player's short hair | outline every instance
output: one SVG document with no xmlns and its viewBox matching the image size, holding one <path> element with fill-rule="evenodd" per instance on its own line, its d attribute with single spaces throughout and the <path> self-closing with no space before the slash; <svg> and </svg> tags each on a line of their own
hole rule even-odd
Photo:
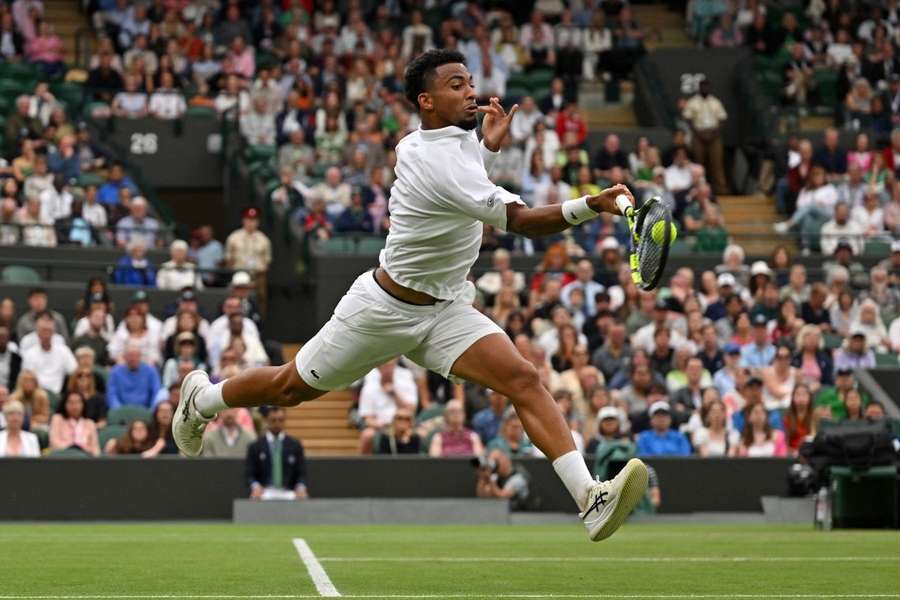
<svg viewBox="0 0 900 600">
<path fill-rule="evenodd" d="M 404 89 L 406 97 L 418 112 L 419 108 L 417 99 L 420 93 L 424 92 L 429 87 L 436 68 L 445 64 L 458 63 L 466 64 L 465 58 L 461 52 L 449 49 L 432 49 L 421 54 L 411 61 L 407 67 L 404 80 Z"/>
</svg>

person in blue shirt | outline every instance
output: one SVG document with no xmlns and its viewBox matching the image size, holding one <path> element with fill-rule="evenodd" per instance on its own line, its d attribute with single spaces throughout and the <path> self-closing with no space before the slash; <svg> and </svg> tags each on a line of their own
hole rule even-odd
<svg viewBox="0 0 900 600">
<path fill-rule="evenodd" d="M 156 272 L 154 266 L 146 257 L 146 246 L 142 240 L 136 239 L 129 244 L 129 254 L 123 257 L 118 261 L 112 277 L 113 283 L 125 285 L 156 288 Z"/>
<path fill-rule="evenodd" d="M 760 369 L 769 366 L 773 361 L 775 354 L 775 346 L 769 341 L 768 324 L 768 320 L 764 314 L 758 314 L 753 317 L 752 326 L 752 332 L 753 342 L 745 345 L 741 348 L 741 366 L 745 368 L 756 369 Z"/>
<path fill-rule="evenodd" d="M 137 187 L 130 177 L 126 175 L 122 163 L 116 162 L 111 166 L 107 182 L 99 188 L 97 198 L 98 202 L 109 207 L 119 204 L 120 195 L 119 192 L 121 188 L 125 187 L 129 188 L 133 196 L 137 196 L 139 192 Z"/>
<path fill-rule="evenodd" d="M 489 406 L 476 412 L 472 419 L 472 428 L 480 437 L 484 444 L 488 443 L 497 436 L 505 412 L 507 407 L 507 401 L 506 397 L 492 390 L 487 390 Z"/>
<path fill-rule="evenodd" d="M 141 361 L 142 351 L 140 345 L 129 345 L 124 354 L 125 362 L 116 366 L 111 370 L 107 383 L 107 403 L 110 411 L 125 405 L 137 405 L 152 408 L 160 386 L 160 380 L 156 368 Z"/>
<path fill-rule="evenodd" d="M 739 391 L 744 401 L 744 410 L 735 411 L 732 417 L 733 428 L 738 432 L 743 431 L 745 420 L 745 414 L 748 412 L 747 407 L 757 403 L 763 403 L 762 391 L 763 383 L 761 379 L 752 375 Z M 774 429 L 784 431 L 784 426 L 780 411 L 775 410 L 768 411 L 768 418 L 770 426 Z"/>
<path fill-rule="evenodd" d="M 672 423 L 671 408 L 668 402 L 660 400 L 651 405 L 648 412 L 650 417 L 651 429 L 641 432 L 637 437 L 637 451 L 639 456 L 689 456 L 692 452 L 690 443 L 684 434 L 671 428 Z"/>
</svg>

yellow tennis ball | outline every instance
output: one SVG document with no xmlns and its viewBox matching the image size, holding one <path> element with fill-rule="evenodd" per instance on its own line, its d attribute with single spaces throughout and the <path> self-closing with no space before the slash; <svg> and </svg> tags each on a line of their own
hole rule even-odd
<svg viewBox="0 0 900 600">
<path fill-rule="evenodd" d="M 663 244 L 665 240 L 665 233 L 664 229 L 665 223 L 664 221 L 660 221 L 652 226 L 651 235 L 652 240 L 659 245 Z M 677 236 L 677 229 L 674 223 L 670 223 L 670 243 L 674 242 Z"/>
</svg>

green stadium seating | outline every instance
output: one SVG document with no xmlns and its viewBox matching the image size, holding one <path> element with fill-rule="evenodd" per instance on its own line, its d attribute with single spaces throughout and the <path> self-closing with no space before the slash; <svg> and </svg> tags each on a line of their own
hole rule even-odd
<svg viewBox="0 0 900 600">
<path fill-rule="evenodd" d="M 864 247 L 864 254 L 867 254 L 886 257 L 890 254 L 891 243 L 883 239 L 867 240 Z"/>
<path fill-rule="evenodd" d="M 820 69 L 815 71 L 815 83 L 816 81 L 815 93 L 818 106 L 823 106 L 832 107 L 837 105 L 838 101 L 838 83 L 839 77 L 837 72 L 832 69 Z"/>
<path fill-rule="evenodd" d="M 533 93 L 550 87 L 551 82 L 554 77 L 554 71 L 547 69 L 538 69 L 528 74 L 529 86 Z"/>
<path fill-rule="evenodd" d="M 47 394 L 51 413 L 52 413 L 58 410 L 60 404 L 61 398 L 60 394 L 49 390 L 44 390 Z"/>
<path fill-rule="evenodd" d="M 876 366 L 881 367 L 896 367 L 900 366 L 897 355 L 892 353 L 875 353 Z"/>
<path fill-rule="evenodd" d="M 62 449 L 54 450 L 47 454 L 47 457 L 52 458 L 88 458 L 90 455 L 79 448 L 73 447 Z"/>
<path fill-rule="evenodd" d="M 514 86 L 507 86 L 505 97 L 509 98 L 513 98 L 520 99 L 526 96 L 531 95 L 530 89 L 526 87 Z"/>
<path fill-rule="evenodd" d="M 273 145 L 247 145 L 244 150 L 244 155 L 247 160 L 251 162 L 258 162 L 256 161 L 271 159 L 275 157 L 277 153 L 277 147 Z"/>
<path fill-rule="evenodd" d="M 107 423 L 110 425 L 127 425 L 137 419 L 149 421 L 151 417 L 151 411 L 145 407 L 130 405 L 126 405 L 110 411 L 107 416 Z"/>
<path fill-rule="evenodd" d="M 40 274 L 30 267 L 18 265 L 10 265 L 3 268 L 0 274 L 0 280 L 7 283 L 36 284 L 42 281 Z"/>
<path fill-rule="evenodd" d="M 42 429 L 36 429 L 32 431 L 38 438 L 39 443 L 41 450 L 48 448 L 49 444 L 49 435 L 47 431 Z"/>
<path fill-rule="evenodd" d="M 187 118 L 216 118 L 217 116 L 216 110 L 210 107 L 198 106 L 191 106 L 186 109 L 185 116 Z"/>
<path fill-rule="evenodd" d="M 827 333 L 827 332 L 823 334 L 823 341 L 826 349 L 833 350 L 840 347 L 843 341 L 843 337 L 839 335 L 832 333 Z"/>
<path fill-rule="evenodd" d="M 108 425 L 98 431 L 98 439 L 101 449 L 105 449 L 107 442 L 111 439 L 115 439 L 125 434 L 127 430 L 127 427 L 120 425 Z"/>
<path fill-rule="evenodd" d="M 91 173 L 82 173 L 78 179 L 78 186 L 85 187 L 89 185 L 94 185 L 99 187 L 105 183 L 105 179 L 98 175 Z"/>
</svg>

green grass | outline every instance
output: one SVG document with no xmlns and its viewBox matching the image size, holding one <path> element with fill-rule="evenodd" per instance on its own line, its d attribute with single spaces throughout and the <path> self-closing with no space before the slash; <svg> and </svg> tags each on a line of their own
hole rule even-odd
<svg viewBox="0 0 900 600">
<path fill-rule="evenodd" d="M 843 531 L 819 532 L 799 526 L 629 524 L 608 541 L 590 544 L 580 526 L 438 527 L 259 526 L 172 524 L 5 524 L 0 525 L 0 599 L 121 596 L 186 598 L 209 597 L 315 596 L 319 595 L 292 544 L 292 538 L 304 537 L 339 592 L 347 596 L 425 595 L 488 598 L 502 596 L 627 598 L 674 597 L 837 598 L 900 598 L 900 535 L 895 531 Z"/>
</svg>

